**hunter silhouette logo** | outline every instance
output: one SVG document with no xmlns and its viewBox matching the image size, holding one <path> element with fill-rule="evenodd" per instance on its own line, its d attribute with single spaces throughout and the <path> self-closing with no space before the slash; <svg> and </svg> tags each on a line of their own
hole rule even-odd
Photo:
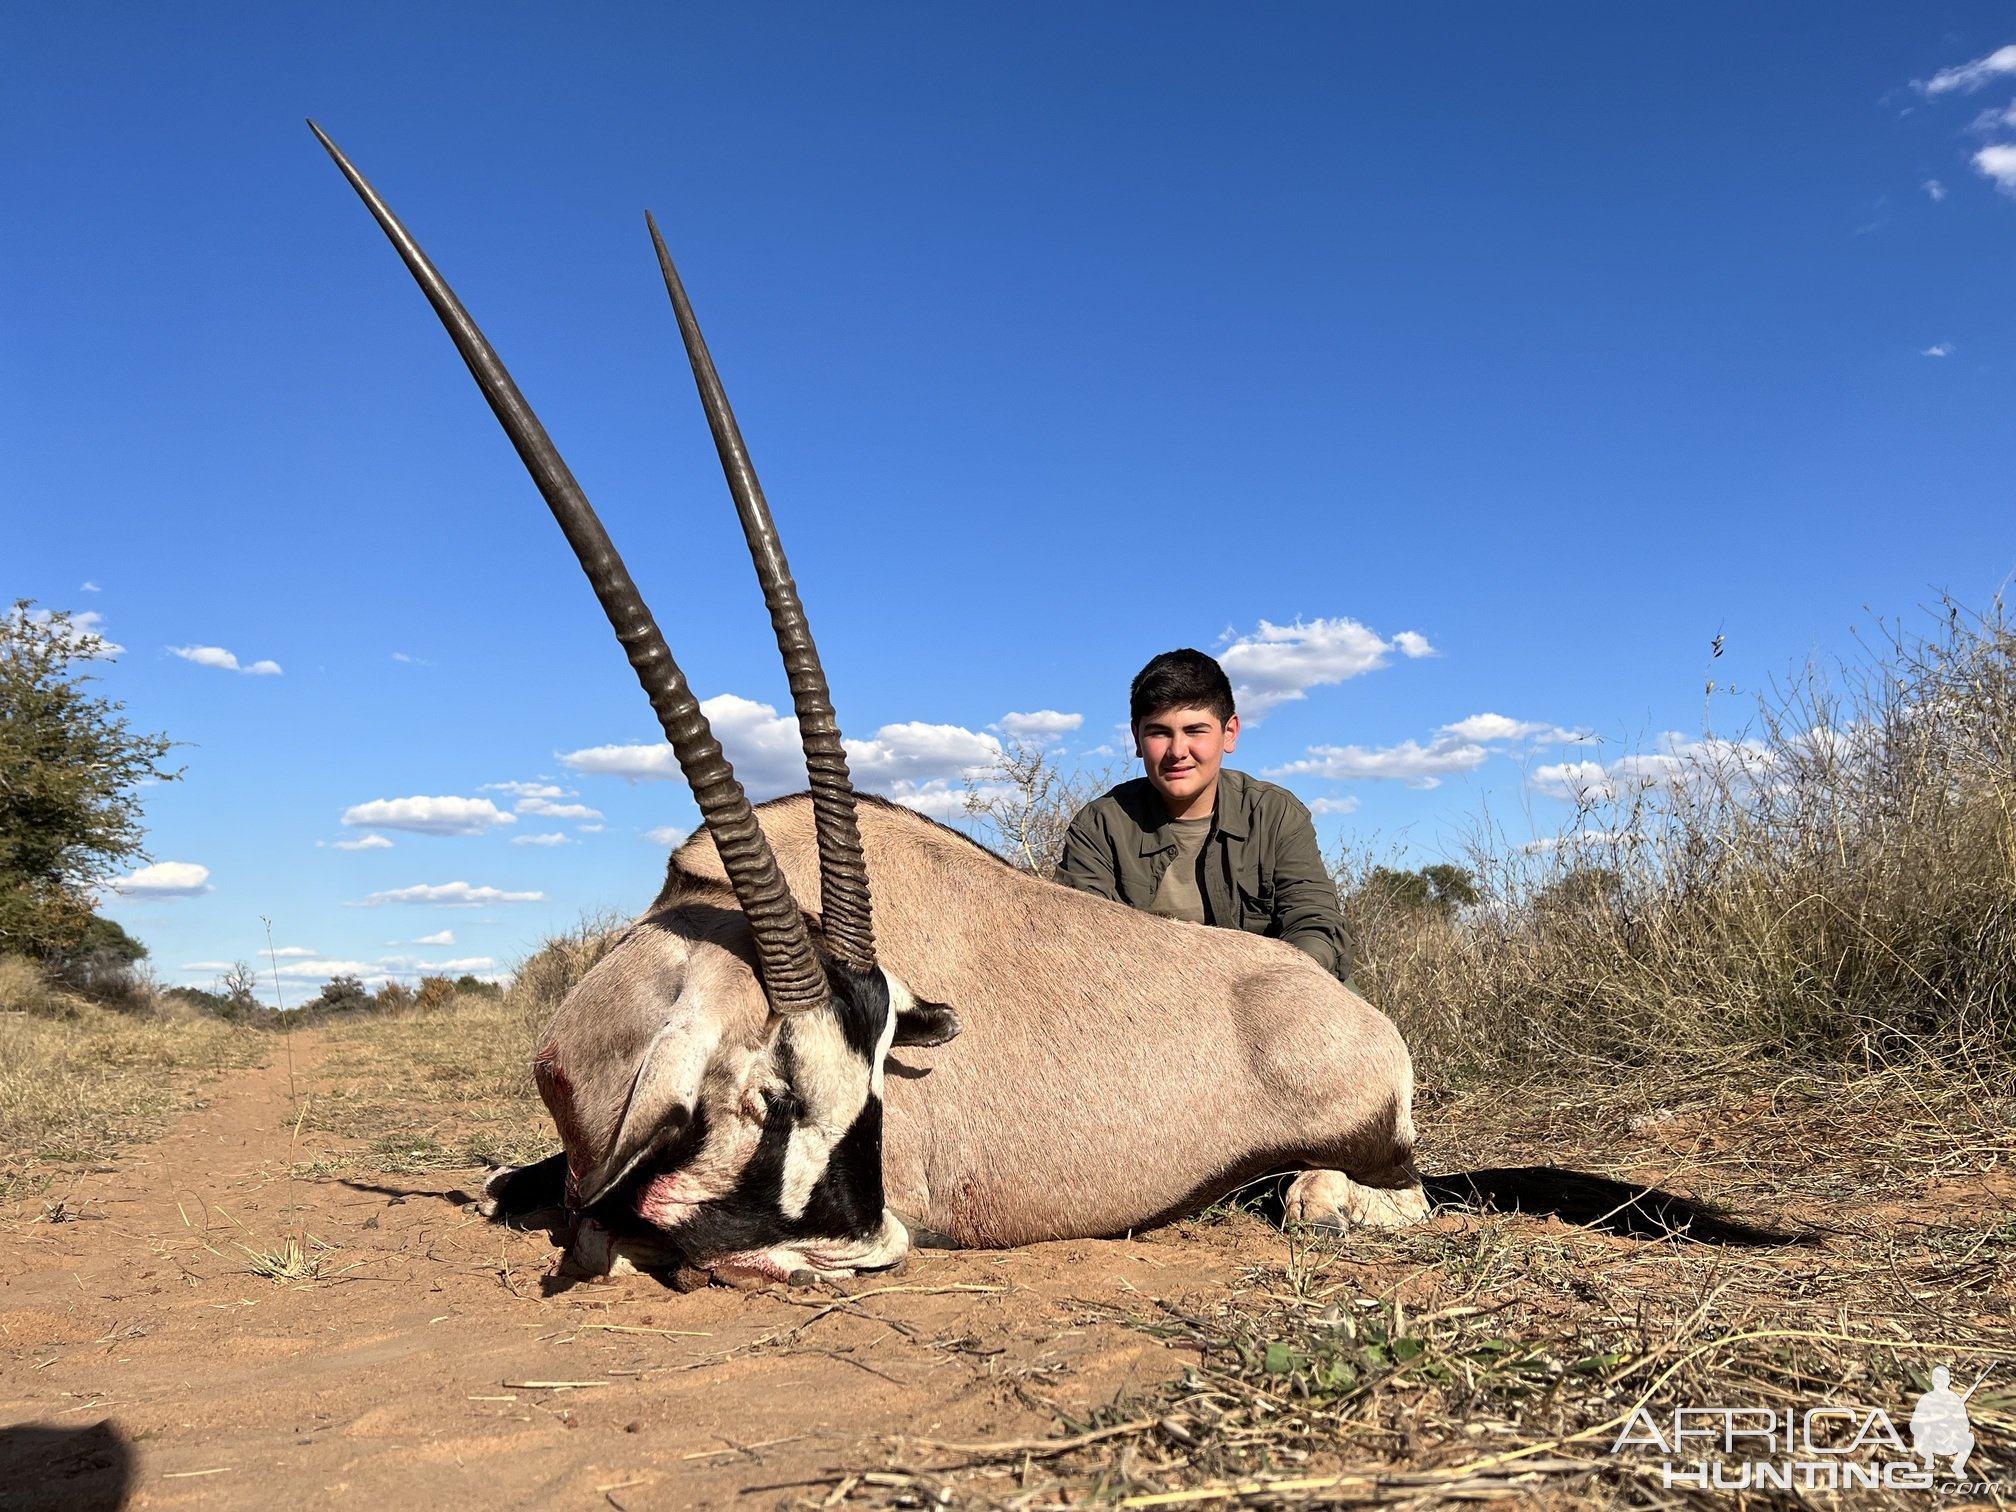
<svg viewBox="0 0 2016 1512">
<path fill-rule="evenodd" d="M 1924 1459 L 1928 1471 L 1933 1469 L 1936 1457 L 1952 1457 L 1951 1472 L 1956 1479 L 1961 1478 L 1976 1442 L 1969 1420 L 1965 1403 L 1986 1377 L 1985 1371 L 1966 1392 L 1956 1394 L 1950 1388 L 1950 1370 L 1944 1365 L 1933 1368 L 1932 1388 L 1921 1396 L 1909 1419 L 1914 1452 Z"/>
</svg>

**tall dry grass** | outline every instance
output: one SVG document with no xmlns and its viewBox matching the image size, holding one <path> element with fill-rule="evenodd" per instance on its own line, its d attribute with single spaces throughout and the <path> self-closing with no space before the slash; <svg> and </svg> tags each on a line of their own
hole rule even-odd
<svg viewBox="0 0 2016 1512">
<path fill-rule="evenodd" d="M 1357 940 L 1359 987 L 1395 1017 L 1431 1076 L 1452 1081 L 1548 1069 L 1738 1061 L 1785 1052 L 1871 1066 L 1930 1054 L 2005 1091 L 2016 1077 L 2016 639 L 1998 610 L 1978 617 L 1948 605 L 1929 634 L 1890 633 L 1865 664 L 1826 675 L 1813 671 L 1763 705 L 1749 728 L 1582 768 L 1576 822 L 1554 841 L 1520 847 L 1489 833 L 1471 847 L 1482 903 L 1453 913 L 1398 907 L 1361 883 L 1363 864 L 1340 861 L 1340 882 Z"/>
</svg>

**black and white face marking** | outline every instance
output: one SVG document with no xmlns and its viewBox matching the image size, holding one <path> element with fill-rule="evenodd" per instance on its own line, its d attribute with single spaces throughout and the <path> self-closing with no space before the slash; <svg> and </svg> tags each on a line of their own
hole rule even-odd
<svg viewBox="0 0 2016 1512">
<path fill-rule="evenodd" d="M 878 969 L 859 977 L 832 966 L 832 1007 L 784 1020 L 777 1026 L 768 1072 L 744 1094 L 741 1123 L 754 1144 L 726 1194 L 686 1190 L 694 1200 L 668 1202 L 665 1196 L 680 1189 L 681 1174 L 671 1171 L 645 1182 L 635 1206 L 639 1215 L 670 1230 L 691 1259 L 784 1275 L 807 1269 L 832 1273 L 892 1265 L 907 1250 L 907 1234 L 884 1207 L 882 1136 L 885 1060 L 893 1043 L 942 1044 L 959 1032 L 957 1013 L 943 1005 L 922 1003 L 900 982 Z M 708 1157 L 703 1133 L 701 1160 L 716 1169 L 722 1163 Z"/>
</svg>

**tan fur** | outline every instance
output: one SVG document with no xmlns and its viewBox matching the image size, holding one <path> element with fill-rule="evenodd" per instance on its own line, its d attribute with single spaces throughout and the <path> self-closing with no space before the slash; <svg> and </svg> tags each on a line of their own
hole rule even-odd
<svg viewBox="0 0 2016 1512">
<path fill-rule="evenodd" d="M 887 1067 L 885 1161 L 890 1208 L 965 1245 L 996 1246 L 1125 1232 L 1192 1209 L 1271 1169 L 1341 1169 L 1388 1200 L 1342 1203 L 1341 1221 L 1399 1215 L 1422 1205 L 1412 1164 L 1411 1059 L 1391 1021 L 1291 946 L 1254 936 L 1159 919 L 1016 872 L 953 832 L 900 807 L 864 800 L 859 817 L 873 892 L 880 963 L 922 999 L 952 1005 L 964 1031 L 944 1047 L 893 1050 Z M 801 908 L 816 915 L 820 889 L 807 797 L 764 804 L 757 812 Z M 691 917 L 703 902 L 731 909 L 713 845 L 703 834 L 679 849 L 654 918 Z M 662 958 L 715 955 L 656 930 L 639 930 L 603 963 L 635 984 L 663 975 Z M 762 997 L 740 960 L 731 1038 L 761 1033 Z M 1324 1196 L 1354 1187 L 1306 1183 L 1302 1216 L 1322 1220 Z M 714 942 L 747 952 L 725 919 Z"/>
</svg>

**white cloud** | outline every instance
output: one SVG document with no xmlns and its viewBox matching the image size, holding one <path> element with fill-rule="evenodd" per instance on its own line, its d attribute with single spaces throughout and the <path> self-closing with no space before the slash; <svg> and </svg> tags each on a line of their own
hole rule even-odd
<svg viewBox="0 0 2016 1512">
<path fill-rule="evenodd" d="M 560 754 L 559 759 L 572 770 L 587 775 L 616 776 L 632 782 L 650 780 L 678 780 L 681 774 L 669 744 L 656 743 L 639 745 L 603 745 Z"/>
<path fill-rule="evenodd" d="M 1952 354 L 1955 349 L 1951 343 L 1937 343 L 1921 351 L 1922 356 L 1930 358 L 1943 358 Z"/>
<path fill-rule="evenodd" d="M 586 823 L 577 825 L 577 832 L 584 834 L 595 834 L 602 833 L 606 828 L 605 823 L 597 822 L 595 823 Z"/>
<path fill-rule="evenodd" d="M 490 886 L 475 887 L 459 880 L 444 884 L 420 885 L 371 893 L 358 906 L 374 907 L 389 904 L 426 904 L 455 907 L 471 907 L 497 903 L 542 902 L 546 894 L 538 891 L 506 891 Z"/>
<path fill-rule="evenodd" d="M 1626 831 L 1592 830 L 1578 830 L 1563 835 L 1541 838 L 1526 842 L 1519 848 L 1529 853 L 1585 849 L 1616 849 L 1636 846 L 1645 843 L 1645 837 Z"/>
<path fill-rule="evenodd" d="M 99 585 L 93 581 L 88 580 L 80 584 L 79 591 L 93 593 L 98 593 L 102 591 Z"/>
<path fill-rule="evenodd" d="M 387 956 L 374 963 L 377 969 L 386 973 L 400 976 L 454 974 L 489 969 L 496 965 L 494 958 L 483 956 L 437 961 L 429 961 L 407 956 Z"/>
<path fill-rule="evenodd" d="M 963 781 L 956 787 L 943 777 L 919 782 L 900 780 L 892 784 L 887 795 L 894 801 L 932 818 L 947 822 L 968 817 L 966 788 Z"/>
<path fill-rule="evenodd" d="M 573 795 L 573 791 L 547 782 L 531 782 L 511 781 L 479 785 L 479 791 L 497 791 L 521 798 L 555 799 Z"/>
<path fill-rule="evenodd" d="M 526 845 L 544 847 L 562 846 L 570 843 L 569 837 L 565 833 L 554 832 L 541 834 L 524 834 L 513 836 L 510 843 L 514 845 Z"/>
<path fill-rule="evenodd" d="M 1604 802 L 1615 794 L 1609 774 L 1601 763 L 1586 760 L 1540 766 L 1531 773 L 1529 781 L 1533 788 L 1547 795 L 1578 802 Z"/>
<path fill-rule="evenodd" d="M 702 708 L 753 802 L 809 786 L 795 716 L 779 716 L 772 706 L 725 693 L 703 702 Z"/>
<path fill-rule="evenodd" d="M 865 790 L 891 790 L 893 784 L 964 775 L 968 770 L 990 766 L 1002 749 L 996 737 L 957 726 L 912 722 L 882 726 L 871 739 L 844 742 L 854 780 Z M 805 788 L 807 780 L 796 718 L 779 715 L 774 707 L 727 693 L 704 701 L 701 706 L 752 802 Z M 631 781 L 677 779 L 681 775 L 669 744 L 599 746 L 561 755 L 560 760 L 574 772 L 622 777 Z"/>
<path fill-rule="evenodd" d="M 514 816 L 500 812 L 490 800 L 452 796 L 415 796 L 396 799 L 375 800 L 350 807 L 340 821 L 347 826 L 387 828 L 425 834 L 447 836 L 479 834 L 498 826 L 516 823 Z"/>
<path fill-rule="evenodd" d="M 64 629 L 55 636 L 75 657 L 82 659 L 107 659 L 124 652 L 126 648 L 108 638 L 103 630 L 104 616 L 96 610 L 69 614 L 64 621 Z M 51 610 L 28 610 L 24 617 L 27 624 L 45 626 L 52 624 L 55 617 Z"/>
<path fill-rule="evenodd" d="M 1926 180 L 1921 184 L 1922 191 L 1935 203 L 1941 203 L 1947 196 L 1948 191 L 1941 181 L 1935 178 Z"/>
<path fill-rule="evenodd" d="M 1994 182 L 1999 190 L 2016 196 L 2016 145 L 1995 144 L 1983 148 L 1974 155 L 1972 162 L 1978 173 Z"/>
<path fill-rule="evenodd" d="M 1268 776 L 1313 776 L 1336 780 L 1380 779 L 1405 781 L 1411 788 L 1434 789 L 1446 775 L 1474 770 L 1493 754 L 1486 746 L 1443 733 L 1426 745 L 1410 739 L 1390 747 L 1370 748 L 1359 746 L 1311 746 L 1307 758 L 1266 771 Z"/>
<path fill-rule="evenodd" d="M 1917 86 L 1924 95 L 1933 96 L 1956 91 L 1971 93 L 1999 77 L 2016 73 L 2016 45 L 2009 45 L 1968 63 L 1941 70 L 1925 81 L 1918 81 Z"/>
<path fill-rule="evenodd" d="M 314 958 L 291 962 L 279 968 L 277 974 L 282 980 L 319 982 L 338 976 L 354 976 L 371 980 L 378 979 L 381 975 L 372 963 L 324 958 Z M 269 970 L 258 974 L 269 981 L 274 973 Z"/>
<path fill-rule="evenodd" d="M 895 797 L 897 784 L 913 784 L 937 778 L 959 777 L 991 767 L 1001 754 L 1000 742 L 993 736 L 953 725 L 914 722 L 881 726 L 872 740 L 846 742 L 850 768 L 864 785 L 882 785 Z"/>
<path fill-rule="evenodd" d="M 1005 715 L 992 727 L 1011 737 L 1039 739 L 1053 737 L 1079 729 L 1082 725 L 1084 717 L 1079 713 L 1068 713 L 1051 710 L 1040 710 L 1026 713 L 1010 712 Z"/>
<path fill-rule="evenodd" d="M 1775 758 L 1767 748 L 1753 741 L 1736 742 L 1718 738 L 1694 739 L 1673 731 L 1660 736 L 1657 750 L 1627 754 L 1605 765 L 1588 760 L 1540 767 L 1529 776 L 1530 785 L 1544 794 L 1586 804 L 1604 803 L 1630 793 L 1657 787 L 1679 789 L 1701 781 L 1754 780 L 1771 766 Z"/>
<path fill-rule="evenodd" d="M 1282 626 L 1263 620 L 1255 633 L 1233 639 L 1216 657 L 1234 685 L 1235 699 L 1243 717 L 1258 718 L 1280 703 L 1302 699 L 1310 687 L 1336 684 L 1384 666 L 1393 651 L 1414 658 L 1433 654 L 1432 646 L 1418 632 L 1402 632 L 1390 642 L 1352 619 L 1321 619 Z"/>
<path fill-rule="evenodd" d="M 727 693 L 702 701 L 701 709 L 753 802 L 808 786 L 795 719 L 778 715 L 774 707 Z M 619 776 L 627 780 L 680 780 L 681 774 L 669 744 L 660 742 L 642 745 L 604 746 L 563 754 L 559 759 L 571 770 L 583 774 Z"/>
<path fill-rule="evenodd" d="M 431 666 L 435 664 L 430 660 L 400 651 L 391 652 L 391 660 L 404 664 L 423 666 Z"/>
<path fill-rule="evenodd" d="M 604 817 L 601 812 L 585 805 L 556 803 L 549 796 L 526 796 L 515 805 L 515 812 L 559 820 L 598 820 Z"/>
<path fill-rule="evenodd" d="M 246 964 L 256 964 L 255 971 L 270 974 L 272 958 L 287 961 L 312 960 L 319 958 L 320 952 L 307 947 L 291 946 L 269 951 L 256 947 Z M 187 972 L 222 972 L 230 970 L 239 963 L 231 961 L 198 961 L 183 963 L 178 969 Z M 281 967 L 282 975 L 286 974 L 291 968 Z"/>
<path fill-rule="evenodd" d="M 452 929 L 445 929 L 436 933 L 414 939 L 411 944 L 419 946 L 452 946 L 457 942 Z"/>
<path fill-rule="evenodd" d="M 656 847 L 675 848 L 684 842 L 691 832 L 688 828 L 667 825 L 654 828 L 646 832 L 645 839 Z"/>
<path fill-rule="evenodd" d="M 196 896 L 211 891 L 208 868 L 196 863 L 170 861 L 145 866 L 126 877 L 111 880 L 105 885 L 122 896 L 138 899 L 154 899 Z"/>
<path fill-rule="evenodd" d="M 1426 744 L 1412 739 L 1390 747 L 1310 746 L 1307 758 L 1270 770 L 1267 775 L 1314 776 L 1337 780 L 1400 780 L 1415 788 L 1435 788 L 1445 775 L 1474 770 L 1512 741 L 1548 744 L 1582 740 L 1588 736 L 1545 722 L 1523 721 L 1485 711 L 1440 727 Z M 1312 803 L 1312 812 L 1350 812 L 1350 808 L 1318 808 Z M 1355 808 L 1355 800 L 1320 800 L 1316 802 L 1351 803 Z"/>
<path fill-rule="evenodd" d="M 275 661 L 261 660 L 242 666 L 233 652 L 224 648 L 212 646 L 171 646 L 167 648 L 171 654 L 198 665 L 258 676 L 280 676 L 283 670 Z"/>
<path fill-rule="evenodd" d="M 381 835 L 371 833 L 352 840 L 342 840 L 333 843 L 333 848 L 345 851 L 358 851 L 393 848 L 394 842 Z"/>
<path fill-rule="evenodd" d="M 1308 807 L 1313 815 L 1340 815 L 1353 813 L 1360 807 L 1360 800 L 1356 795 L 1339 798 L 1320 797 L 1309 802 Z"/>
<path fill-rule="evenodd" d="M 1968 129 L 1979 134 L 1991 134 L 2007 127 L 2016 126 L 2016 102 L 2005 107 L 1988 109 L 1979 113 L 1970 124 Z"/>
<path fill-rule="evenodd" d="M 1519 721 L 1495 713 L 1485 712 L 1442 726 L 1441 733 L 1463 740 L 1483 742 L 1534 739 L 1550 744 L 1587 738 L 1578 732 L 1570 731 L 1548 723 Z"/>
</svg>

